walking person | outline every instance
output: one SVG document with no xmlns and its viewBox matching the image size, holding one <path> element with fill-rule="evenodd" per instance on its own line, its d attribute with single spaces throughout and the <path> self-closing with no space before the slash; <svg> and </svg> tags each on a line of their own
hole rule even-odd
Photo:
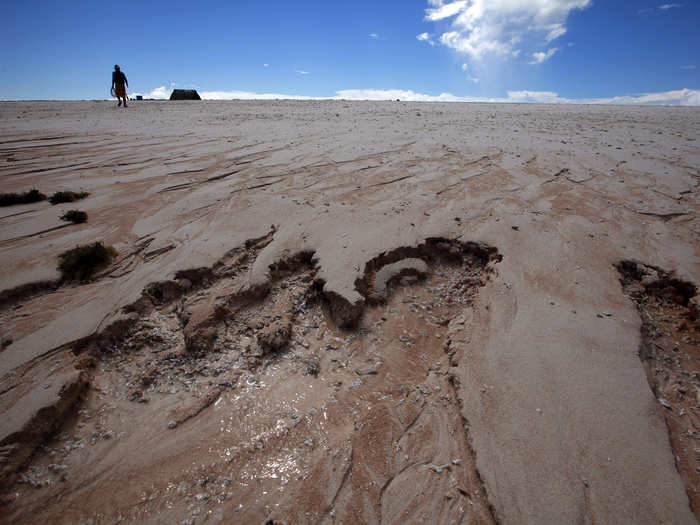
<svg viewBox="0 0 700 525">
<path fill-rule="evenodd" d="M 127 105 L 126 92 L 126 88 L 128 85 L 128 81 L 126 76 L 120 69 L 119 65 L 115 65 L 114 70 L 112 74 L 112 87 L 115 91 L 115 96 L 119 99 L 118 107 L 122 105 L 122 100 L 123 98 L 124 108 L 128 107 Z"/>
</svg>

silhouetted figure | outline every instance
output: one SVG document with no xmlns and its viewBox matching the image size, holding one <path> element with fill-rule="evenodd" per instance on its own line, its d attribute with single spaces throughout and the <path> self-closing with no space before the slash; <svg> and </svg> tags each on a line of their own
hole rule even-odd
<svg viewBox="0 0 700 525">
<path fill-rule="evenodd" d="M 114 70 L 112 76 L 112 87 L 115 91 L 115 95 L 119 101 L 118 106 L 122 106 L 122 100 L 123 98 L 124 107 L 128 107 L 127 105 L 126 92 L 126 88 L 128 85 L 128 81 L 126 76 L 120 69 L 119 65 L 115 65 Z"/>
</svg>

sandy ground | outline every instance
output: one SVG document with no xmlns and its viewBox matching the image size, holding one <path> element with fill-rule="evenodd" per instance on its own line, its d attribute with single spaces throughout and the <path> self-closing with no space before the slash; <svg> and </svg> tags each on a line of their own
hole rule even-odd
<svg viewBox="0 0 700 525">
<path fill-rule="evenodd" d="M 697 288 L 700 278 L 700 108 L 272 101 L 268 102 L 133 102 L 126 111 L 109 102 L 0 103 L 0 191 L 88 190 L 87 200 L 53 206 L 47 202 L 0 208 L 0 331 L 0 523 L 226 522 L 320 523 L 696 523 L 700 510 L 700 327 Z M 119 255 L 87 284 L 62 282 L 55 266 L 62 251 L 98 240 L 116 247 Z M 57 218 L 69 208 L 88 212 L 87 224 L 68 225 Z"/>
</svg>

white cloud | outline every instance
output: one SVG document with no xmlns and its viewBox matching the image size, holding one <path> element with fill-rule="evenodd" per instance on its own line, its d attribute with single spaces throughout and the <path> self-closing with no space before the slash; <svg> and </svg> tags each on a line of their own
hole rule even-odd
<svg viewBox="0 0 700 525">
<path fill-rule="evenodd" d="M 375 39 L 379 39 L 379 35 L 378 34 L 373 32 L 374 33 L 370 33 L 370 38 Z"/>
<path fill-rule="evenodd" d="M 431 35 L 429 33 L 425 32 L 416 36 L 417 40 L 422 41 L 424 41 L 428 43 L 432 46 L 436 44 L 435 43 L 432 39 Z"/>
<path fill-rule="evenodd" d="M 300 70 L 296 70 L 296 73 L 303 75 L 308 75 L 309 73 L 308 71 Z"/>
<path fill-rule="evenodd" d="M 468 64 L 464 63 L 461 66 L 461 68 L 465 73 L 468 69 Z"/>
<path fill-rule="evenodd" d="M 651 7 L 644 8 L 637 10 L 638 14 L 645 14 L 653 12 L 655 9 L 665 11 L 676 8 L 681 8 L 685 6 L 685 4 L 675 3 L 664 4 L 660 5 L 655 8 Z"/>
<path fill-rule="evenodd" d="M 654 105 L 700 106 L 700 90 L 686 89 L 657 93 L 652 93 L 634 96 L 618 96 L 606 99 L 594 99 L 589 103 L 612 104 Z"/>
<path fill-rule="evenodd" d="M 566 22 L 571 11 L 588 7 L 593 0 L 461 0 L 444 3 L 444 0 L 427 0 L 431 8 L 426 9 L 426 20 L 431 21 L 451 20 L 449 30 L 442 33 L 439 40 L 443 44 L 474 59 L 480 59 L 489 53 L 505 56 L 517 56 L 526 37 L 543 38 L 549 43 L 567 33 Z"/>
<path fill-rule="evenodd" d="M 323 100 L 329 97 L 316 97 L 300 95 L 294 95 L 270 93 L 260 93 L 240 91 L 204 91 L 200 93 L 201 98 L 205 100 L 278 100 L 282 99 L 301 100 Z"/>
<path fill-rule="evenodd" d="M 688 65 L 680 67 L 682 68 L 680 69 L 684 70 L 695 70 L 696 68 L 696 66 L 694 65 Z"/>
<path fill-rule="evenodd" d="M 551 48 L 545 52 L 536 52 L 532 54 L 532 61 L 527 62 L 532 65 L 540 64 L 544 62 L 553 56 L 559 49 L 555 47 L 556 48 Z"/>
<path fill-rule="evenodd" d="M 263 67 L 268 68 L 269 66 L 269 64 L 267 63 L 265 63 L 264 62 Z"/>
<path fill-rule="evenodd" d="M 517 103 L 541 103 L 552 104 L 561 103 L 562 101 L 556 92 L 538 91 L 532 91 L 524 90 L 522 91 L 509 91 L 507 101 Z"/>
<path fill-rule="evenodd" d="M 411 90 L 386 89 L 348 89 L 338 91 L 332 97 L 310 97 L 312 96 L 236 91 L 224 91 L 200 92 L 201 97 L 206 100 L 272 100 L 281 99 L 304 100 L 393 100 L 431 102 L 480 102 L 505 103 L 585 104 L 649 105 L 700 106 L 700 90 L 686 89 L 663 92 L 590 99 L 573 99 L 559 96 L 557 92 L 523 90 L 519 91 L 509 91 L 506 97 L 484 97 L 458 96 L 448 93 L 432 95 L 415 92 Z M 158 88 L 155 92 L 166 88 Z M 475 83 L 479 79 L 472 79 Z"/>
<path fill-rule="evenodd" d="M 472 31 L 470 36 L 466 37 L 459 31 L 451 31 L 442 34 L 440 38 L 441 43 L 459 52 L 470 55 L 474 58 L 479 59 L 485 54 L 490 53 L 502 55 L 507 55 L 512 49 L 510 45 L 493 39 L 489 39 L 478 27 Z"/>
<path fill-rule="evenodd" d="M 148 93 L 135 92 L 130 94 L 129 96 L 134 97 L 138 95 L 142 96 L 145 99 L 169 99 L 172 91 L 171 89 L 167 89 L 164 85 L 154 89 Z"/>
<path fill-rule="evenodd" d="M 411 90 L 405 90 L 391 89 L 387 90 L 377 89 L 349 89 L 337 91 L 335 98 L 345 100 L 394 100 L 399 99 L 403 101 L 443 102 L 454 102 L 465 101 L 464 99 L 448 93 L 444 93 L 439 95 L 429 95 L 415 92 Z"/>
<path fill-rule="evenodd" d="M 468 4 L 467 0 L 460 0 L 442 5 L 441 1 L 436 8 L 426 10 L 426 19 L 432 21 L 440 20 L 454 16 L 463 10 Z"/>
<path fill-rule="evenodd" d="M 549 28 L 548 32 L 545 38 L 547 42 L 554 40 L 564 35 L 567 31 L 566 26 L 565 28 L 563 24 L 558 23 L 554 24 L 551 24 Z"/>
<path fill-rule="evenodd" d="M 408 90 L 393 90 L 357 89 L 338 91 L 336 96 L 330 98 L 337 99 L 360 100 L 394 100 L 436 102 L 483 102 L 506 103 L 538 103 L 561 104 L 609 104 L 632 105 L 667 105 L 700 106 L 700 90 L 685 89 L 666 92 L 592 99 L 572 99 L 559 96 L 556 92 L 534 91 L 509 91 L 506 98 L 491 98 L 466 96 L 460 97 L 446 92 L 436 96 L 418 93 Z"/>
</svg>

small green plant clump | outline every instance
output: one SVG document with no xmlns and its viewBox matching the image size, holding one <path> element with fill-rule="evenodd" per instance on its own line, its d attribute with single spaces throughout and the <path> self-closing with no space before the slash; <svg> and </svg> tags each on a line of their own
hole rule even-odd
<svg viewBox="0 0 700 525">
<path fill-rule="evenodd" d="M 61 272 L 63 280 L 78 280 L 82 282 L 86 281 L 93 275 L 95 271 L 107 265 L 118 252 L 112 247 L 103 245 L 100 241 L 89 245 L 82 245 L 67 251 L 59 255 L 59 263 L 57 269 Z"/>
<path fill-rule="evenodd" d="M 61 220 L 78 224 L 87 222 L 87 213 L 83 211 L 75 210 L 69 210 L 60 217 Z"/>
<path fill-rule="evenodd" d="M 0 206 L 2 207 L 20 204 L 25 204 L 43 201 L 47 199 L 46 195 L 40 192 L 36 189 L 32 189 L 28 191 L 20 193 L 0 193 Z"/>
<path fill-rule="evenodd" d="M 314 358 L 307 360 L 303 360 L 306 365 L 306 374 L 312 376 L 317 377 L 320 371 L 320 363 L 318 359 Z"/>
<path fill-rule="evenodd" d="M 61 203 L 74 202 L 85 198 L 89 196 L 89 192 L 60 191 L 53 194 L 49 199 L 50 203 L 55 205 Z"/>
</svg>

